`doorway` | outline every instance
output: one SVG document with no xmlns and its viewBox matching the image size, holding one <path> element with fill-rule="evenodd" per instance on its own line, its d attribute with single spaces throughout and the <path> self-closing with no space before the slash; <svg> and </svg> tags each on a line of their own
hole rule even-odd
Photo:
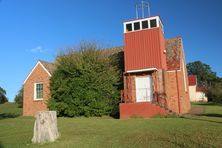
<svg viewBox="0 0 222 148">
<path fill-rule="evenodd" d="M 136 102 L 148 102 L 152 101 L 152 77 L 150 76 L 145 76 L 143 77 L 136 77 Z"/>
</svg>

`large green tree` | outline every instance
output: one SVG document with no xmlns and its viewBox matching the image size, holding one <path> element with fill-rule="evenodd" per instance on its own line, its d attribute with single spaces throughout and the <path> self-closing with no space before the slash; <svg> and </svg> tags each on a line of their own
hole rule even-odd
<svg viewBox="0 0 222 148">
<path fill-rule="evenodd" d="M 201 62 L 202 61 L 197 61 L 189 63 L 187 65 L 187 70 L 189 75 L 197 75 L 198 82 L 198 86 L 199 85 L 203 87 L 207 87 L 207 88 L 211 87 L 214 82 L 216 82 L 220 81 L 220 78 L 216 76 L 216 73 L 212 71 L 210 66 L 206 64 Z"/>
<path fill-rule="evenodd" d="M 18 93 L 15 97 L 14 101 L 20 106 L 18 107 L 23 107 L 23 89 L 24 91 L 23 87 L 22 85 L 22 87 L 18 92 Z"/>
<path fill-rule="evenodd" d="M 6 92 L 1 86 L 0 88 L 0 104 L 7 102 L 8 102 L 8 100 L 6 96 Z"/>
<path fill-rule="evenodd" d="M 120 72 L 117 67 L 112 61 L 113 58 L 106 54 L 102 51 L 97 49 L 97 46 L 94 44 L 81 44 L 78 50 L 71 49 L 66 53 L 58 57 L 56 62 L 57 68 L 53 75 L 52 75 L 50 88 L 51 92 L 51 98 L 48 102 L 48 107 L 51 109 L 56 110 L 59 116 L 67 116 L 71 117 L 82 116 L 89 116 L 116 115 L 118 111 L 118 105 L 120 98 L 119 90 L 120 82 Z"/>
<path fill-rule="evenodd" d="M 201 62 L 202 61 L 194 61 L 196 62 L 188 63 L 187 66 L 187 70 L 189 75 L 197 75 L 198 83 L 198 84 L 200 87 L 204 87 L 208 89 L 208 94 L 207 92 L 208 99 L 209 101 L 218 102 L 222 102 L 222 78 L 218 77 L 215 72 L 213 72 L 210 66 L 206 64 Z"/>
</svg>

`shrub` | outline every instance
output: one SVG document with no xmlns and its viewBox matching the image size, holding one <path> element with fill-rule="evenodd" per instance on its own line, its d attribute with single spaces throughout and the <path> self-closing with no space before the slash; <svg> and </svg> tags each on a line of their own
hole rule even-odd
<svg viewBox="0 0 222 148">
<path fill-rule="evenodd" d="M 14 100 L 19 106 L 21 109 L 23 106 L 23 85 L 22 87 L 19 91 L 17 95 L 16 95 Z"/>
<path fill-rule="evenodd" d="M 209 100 L 213 102 L 220 103 L 222 103 L 222 83 L 215 83 L 209 90 L 207 95 L 208 95 Z"/>
<path fill-rule="evenodd" d="M 118 105 L 120 98 L 119 90 L 120 82 L 120 72 L 116 65 L 112 64 L 112 59 L 102 51 L 97 49 L 97 46 L 94 44 L 83 44 L 78 51 L 74 50 L 69 50 L 69 52 L 59 56 L 56 62 L 57 68 L 52 77 L 50 86 L 51 94 L 51 98 L 48 102 L 48 107 L 53 110 L 57 111 L 59 116 L 67 116 L 71 117 L 82 116 L 91 116 L 114 115 L 118 114 Z"/>
<path fill-rule="evenodd" d="M 1 86 L 0 88 L 0 104 L 7 102 L 8 102 L 8 100 L 6 96 L 6 92 Z"/>
</svg>

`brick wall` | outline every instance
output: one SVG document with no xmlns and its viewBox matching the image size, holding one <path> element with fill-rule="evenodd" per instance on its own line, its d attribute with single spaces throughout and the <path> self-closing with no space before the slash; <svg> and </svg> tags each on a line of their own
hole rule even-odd
<svg viewBox="0 0 222 148">
<path fill-rule="evenodd" d="M 166 91 L 167 103 L 168 109 L 172 110 L 172 111 L 177 113 L 179 112 L 178 103 L 178 94 L 177 87 L 176 76 L 176 72 L 174 71 L 169 71 L 165 73 L 165 77 Z"/>
<path fill-rule="evenodd" d="M 182 82 L 181 87 L 182 85 L 181 89 L 183 89 L 179 91 L 181 91 L 180 95 L 182 99 L 180 100 L 182 105 L 181 106 L 181 113 L 185 113 L 189 112 L 189 111 L 191 107 L 190 101 L 189 92 L 188 77 L 187 72 L 185 60 L 183 49 L 182 50 L 180 57 L 181 55 L 180 59 L 181 58 L 180 66 L 181 68 L 181 72 L 179 76 L 182 78 L 180 78 L 181 80 L 181 84 Z"/>
<path fill-rule="evenodd" d="M 127 75 L 125 76 L 124 77 L 124 102 L 129 103 L 135 102 L 136 100 L 136 93 L 135 88 L 136 90 L 135 85 L 135 77 L 137 76 L 133 75 Z"/>
<path fill-rule="evenodd" d="M 169 113 L 166 110 L 157 105 L 153 104 L 149 102 L 141 102 L 139 103 L 120 103 L 120 119 L 126 119 L 132 117 L 142 117 L 146 118 L 153 117 L 159 115 L 166 115 Z"/>
<path fill-rule="evenodd" d="M 27 80 L 24 85 L 24 93 L 23 110 L 23 116 L 34 116 L 37 111 L 48 110 L 47 107 L 46 102 L 49 98 L 50 94 L 49 83 L 50 77 L 47 73 L 41 66 L 39 63 Z M 37 100 L 39 101 L 34 100 L 34 83 L 43 83 L 43 100 Z"/>
<path fill-rule="evenodd" d="M 176 70 L 171 71 L 167 71 L 165 74 L 165 78 L 166 82 L 165 81 L 166 87 L 167 101 L 168 109 L 169 109 L 177 113 L 185 113 L 189 112 L 191 106 L 190 103 L 189 95 L 188 80 L 186 66 L 185 68 L 184 55 L 182 51 L 180 58 L 180 69 L 176 71 Z"/>
</svg>

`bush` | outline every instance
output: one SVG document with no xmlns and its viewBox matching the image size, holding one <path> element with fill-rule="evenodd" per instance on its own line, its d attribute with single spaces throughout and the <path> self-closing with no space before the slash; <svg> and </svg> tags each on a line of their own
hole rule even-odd
<svg viewBox="0 0 222 148">
<path fill-rule="evenodd" d="M 208 100 L 213 101 L 211 102 L 222 103 L 222 83 L 216 83 L 209 89 L 208 94 Z"/>
<path fill-rule="evenodd" d="M 59 116 L 77 117 L 78 116 L 97 116 L 108 115 L 115 116 L 118 112 L 118 106 L 120 98 L 119 90 L 120 82 L 120 72 L 116 66 L 112 64 L 111 58 L 102 51 L 97 49 L 96 45 L 92 44 L 83 44 L 85 45 L 80 45 L 80 49 L 78 51 L 72 50 L 58 57 L 56 62 L 57 68 L 53 75 L 52 75 L 50 87 L 51 93 L 51 98 L 48 102 L 48 107 L 52 110 L 56 110 Z"/>
</svg>

